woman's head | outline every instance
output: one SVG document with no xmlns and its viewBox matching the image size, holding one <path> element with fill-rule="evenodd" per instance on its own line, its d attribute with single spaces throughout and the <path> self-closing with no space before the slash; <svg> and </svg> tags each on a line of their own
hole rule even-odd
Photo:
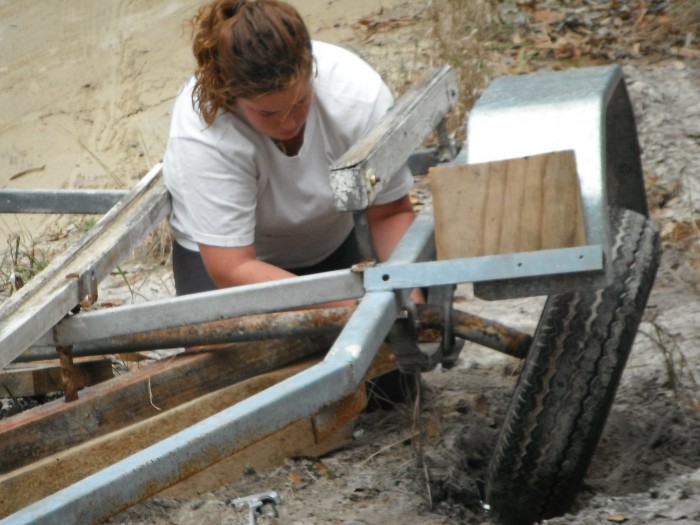
<svg viewBox="0 0 700 525">
<path fill-rule="evenodd" d="M 247 99 L 287 89 L 291 86 L 308 81 L 312 76 L 313 60 L 309 34 L 299 13 L 289 4 L 276 0 L 216 0 L 202 8 L 194 19 L 194 36 L 193 51 L 197 61 L 196 82 L 193 98 L 207 123 L 212 123 L 219 109 L 234 111 L 238 99 Z"/>
</svg>

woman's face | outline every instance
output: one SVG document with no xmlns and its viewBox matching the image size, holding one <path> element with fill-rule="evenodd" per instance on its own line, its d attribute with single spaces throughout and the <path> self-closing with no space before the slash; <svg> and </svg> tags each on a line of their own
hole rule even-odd
<svg viewBox="0 0 700 525">
<path fill-rule="evenodd" d="M 241 98 L 237 99 L 239 113 L 252 128 L 259 133 L 278 141 L 292 140 L 303 130 L 313 99 L 313 89 L 311 81 L 301 81 L 282 90 L 261 95 L 251 98 Z"/>
</svg>

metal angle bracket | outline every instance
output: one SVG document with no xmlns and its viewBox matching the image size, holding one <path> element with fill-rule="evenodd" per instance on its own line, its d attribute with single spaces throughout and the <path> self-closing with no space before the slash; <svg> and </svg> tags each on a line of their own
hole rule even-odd
<svg viewBox="0 0 700 525">
<path fill-rule="evenodd" d="M 364 283 L 367 293 L 393 291 L 399 297 L 402 308 L 401 314 L 391 327 L 390 340 L 399 368 L 406 373 L 431 370 L 440 363 L 445 368 L 452 368 L 458 359 L 464 342 L 454 337 L 451 323 L 454 289 L 457 284 L 469 282 L 496 282 L 504 280 L 532 279 L 551 281 L 572 276 L 598 275 L 604 273 L 604 251 L 601 245 L 589 245 L 571 248 L 565 248 L 441 261 L 435 261 L 387 264 L 364 268 Z M 437 306 L 443 311 L 444 325 L 440 340 L 421 341 L 421 327 L 414 309 L 406 298 L 410 289 L 427 287 L 429 291 L 428 302 Z"/>
<path fill-rule="evenodd" d="M 442 285 L 536 278 L 549 278 L 563 275 L 599 273 L 604 271 L 604 253 L 602 245 L 589 245 L 577 247 L 477 257 L 451 260 L 422 262 L 403 264 L 380 265 L 365 269 L 364 276 L 365 289 L 369 292 L 408 289 L 420 287 Z"/>
</svg>

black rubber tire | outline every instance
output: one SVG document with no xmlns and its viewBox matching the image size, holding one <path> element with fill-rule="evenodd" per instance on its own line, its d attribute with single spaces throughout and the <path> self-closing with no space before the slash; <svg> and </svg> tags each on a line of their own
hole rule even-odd
<svg viewBox="0 0 700 525">
<path fill-rule="evenodd" d="M 551 296 L 547 299 L 527 357 L 502 427 L 486 480 L 486 500 L 496 521 L 508 525 L 529 525 L 540 520 L 560 515 L 569 510 L 581 485 L 600 438 L 654 281 L 660 258 L 659 232 L 648 218 L 628 210 L 611 210 L 611 235 L 614 281 L 604 289 Z"/>
</svg>

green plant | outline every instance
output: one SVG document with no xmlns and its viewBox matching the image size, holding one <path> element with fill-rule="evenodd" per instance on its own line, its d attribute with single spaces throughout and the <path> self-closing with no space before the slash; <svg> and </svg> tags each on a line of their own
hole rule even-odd
<svg viewBox="0 0 700 525">
<path fill-rule="evenodd" d="M 86 233 L 96 225 L 98 219 L 92 218 L 83 218 L 72 223 L 76 231 L 82 234 Z"/>
<path fill-rule="evenodd" d="M 0 275 L 10 296 L 45 268 L 49 262 L 49 255 L 46 249 L 38 247 L 31 235 L 28 242 L 19 235 L 13 234 L 8 237 L 7 243 L 8 249 L 3 253 L 2 262 L 0 266 Z"/>
</svg>

